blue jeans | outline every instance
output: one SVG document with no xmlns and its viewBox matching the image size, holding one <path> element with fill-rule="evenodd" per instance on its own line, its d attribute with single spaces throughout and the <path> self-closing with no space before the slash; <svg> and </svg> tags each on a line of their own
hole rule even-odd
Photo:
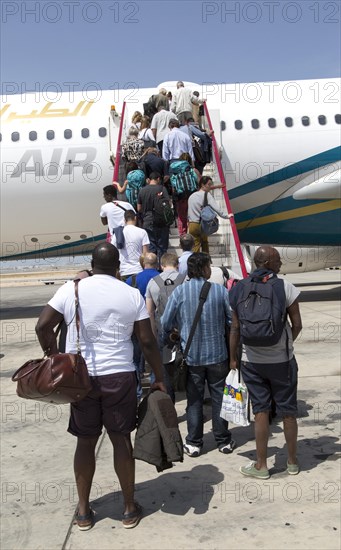
<svg viewBox="0 0 341 550">
<path fill-rule="evenodd" d="M 159 265 L 161 256 L 167 252 L 169 244 L 169 227 L 167 226 L 165 227 L 156 227 L 152 229 L 146 229 L 150 241 L 149 250 L 157 255 Z"/>
<path fill-rule="evenodd" d="M 218 448 L 222 447 L 231 441 L 231 433 L 228 429 L 228 422 L 221 418 L 220 414 L 224 388 L 225 380 L 228 373 L 228 362 L 225 361 L 221 363 L 204 366 L 188 366 L 188 374 L 186 390 L 187 398 L 187 426 L 188 434 L 186 438 L 187 443 L 194 446 L 202 447 L 203 443 L 203 405 L 205 386 L 205 380 L 207 382 L 212 401 L 212 429 Z"/>
</svg>

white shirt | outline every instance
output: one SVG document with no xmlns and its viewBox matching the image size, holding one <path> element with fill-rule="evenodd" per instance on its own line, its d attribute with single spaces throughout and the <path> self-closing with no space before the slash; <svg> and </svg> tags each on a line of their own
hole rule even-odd
<svg viewBox="0 0 341 550">
<path fill-rule="evenodd" d="M 188 258 L 193 254 L 193 251 L 184 251 L 179 257 L 178 262 L 179 260 L 179 267 L 178 265 L 179 273 L 183 274 L 187 274 L 187 268 L 188 270 L 187 262 Z"/>
<path fill-rule="evenodd" d="M 169 123 L 171 119 L 177 119 L 176 115 L 173 113 L 164 109 L 155 114 L 153 117 L 151 125 L 151 129 L 156 129 L 156 139 L 157 143 L 164 140 L 165 136 L 170 132 Z"/>
<path fill-rule="evenodd" d="M 146 231 L 133 225 L 130 224 L 125 226 L 123 231 L 125 242 L 125 248 L 119 249 L 120 261 L 120 274 L 124 276 L 140 273 L 143 270 L 140 264 L 139 259 L 142 254 L 144 245 L 149 245 L 150 243 L 148 235 Z M 111 243 L 116 247 L 116 238 L 113 234 Z"/>
<path fill-rule="evenodd" d="M 155 141 L 155 138 L 151 128 L 147 128 L 147 129 L 140 130 L 138 137 L 140 139 L 146 140 L 150 140 Z"/>
<path fill-rule="evenodd" d="M 100 212 L 100 217 L 105 217 L 107 218 L 110 234 L 113 235 L 113 229 L 117 227 L 125 225 L 124 214 L 125 210 L 133 210 L 135 213 L 135 210 L 131 204 L 127 202 L 118 200 L 113 202 L 108 202 L 102 205 Z M 124 208 L 120 208 L 117 204 L 121 205 Z"/>
<path fill-rule="evenodd" d="M 184 112 L 192 112 L 192 99 L 197 105 L 199 102 L 195 96 L 193 96 L 192 92 L 189 88 L 181 87 L 174 92 L 173 97 L 172 105 L 171 106 L 171 110 L 177 114 Z"/>
<path fill-rule="evenodd" d="M 81 351 L 91 376 L 98 376 L 121 372 L 128 372 L 136 370 L 133 363 L 133 345 L 131 339 L 135 322 L 149 318 L 143 298 L 138 290 L 109 275 L 94 275 L 79 282 L 79 287 L 80 339 Z M 63 315 L 68 328 L 66 343 L 66 352 L 76 353 L 77 334 L 75 320 L 75 306 L 74 283 L 70 281 L 61 286 L 49 302 L 51 307 Z"/>
</svg>

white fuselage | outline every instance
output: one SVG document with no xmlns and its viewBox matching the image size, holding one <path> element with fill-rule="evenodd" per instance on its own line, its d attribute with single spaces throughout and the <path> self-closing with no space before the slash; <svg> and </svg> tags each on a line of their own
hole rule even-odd
<svg viewBox="0 0 341 550">
<path fill-rule="evenodd" d="M 279 245 L 328 246 L 337 247 L 340 243 L 340 79 L 273 83 L 188 85 L 200 92 L 200 97 L 206 99 L 217 142 L 221 149 L 221 161 L 241 241 L 245 243 L 270 243 Z M 1 97 L 1 258 L 28 257 L 38 252 L 46 255 L 87 251 L 103 237 L 103 229 L 99 216 L 103 187 L 112 182 L 113 172 L 110 155 L 115 152 L 122 108 L 126 101 L 126 127 L 135 109 L 143 112 L 143 105 L 156 89 L 104 91 L 92 98 L 83 92 L 67 93 L 54 97 L 44 94 L 32 94 Z M 161 84 L 174 92 L 175 82 Z M 111 105 L 115 105 L 117 116 L 112 116 Z"/>
</svg>

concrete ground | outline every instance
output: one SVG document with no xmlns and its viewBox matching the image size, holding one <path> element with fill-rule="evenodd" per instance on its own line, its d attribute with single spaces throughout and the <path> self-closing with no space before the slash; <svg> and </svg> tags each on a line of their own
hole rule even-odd
<svg viewBox="0 0 341 550">
<path fill-rule="evenodd" d="M 154 467 L 139 461 L 136 465 L 136 498 L 144 508 L 144 517 L 137 529 L 125 530 L 121 525 L 122 498 L 113 469 L 110 443 L 105 433 L 101 438 L 97 452 L 97 465 L 92 494 L 92 505 L 96 513 L 96 524 L 91 531 L 81 533 L 72 521 L 77 501 L 72 465 L 75 440 L 66 431 L 68 420 L 68 406 L 58 406 L 19 399 L 11 379 L 12 373 L 28 359 L 42 355 L 34 333 L 34 326 L 42 307 L 54 293 L 64 274 L 53 274 L 61 279 L 53 286 L 37 282 L 37 277 L 24 284 L 20 282 L 1 284 L 2 315 L 1 320 L 1 504 L 1 546 L 3 550 L 116 549 L 224 549 L 228 548 L 301 549 L 340 549 L 340 377 L 340 314 L 339 271 L 322 271 L 315 273 L 288 276 L 289 280 L 302 286 L 301 307 L 304 328 L 296 344 L 296 355 L 299 366 L 299 416 L 298 455 L 302 472 L 297 476 L 288 476 L 285 471 L 286 459 L 281 423 L 272 425 L 269 443 L 270 480 L 260 481 L 244 477 L 238 472 L 239 467 L 255 457 L 253 426 L 246 428 L 231 427 L 238 446 L 232 455 L 223 455 L 216 450 L 211 432 L 210 407 L 205 405 L 205 441 L 202 455 L 195 459 L 185 456 L 184 462 L 158 475 Z M 179 394 L 176 406 L 182 435 L 186 436 L 185 395 Z"/>
</svg>

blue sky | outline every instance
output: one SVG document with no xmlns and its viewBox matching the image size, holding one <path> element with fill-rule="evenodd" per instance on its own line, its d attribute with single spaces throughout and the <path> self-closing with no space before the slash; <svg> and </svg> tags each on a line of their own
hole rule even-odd
<svg viewBox="0 0 341 550">
<path fill-rule="evenodd" d="M 68 89 L 68 82 L 73 82 L 74 89 L 80 89 L 94 81 L 100 88 L 121 87 L 134 81 L 140 87 L 152 87 L 163 81 L 180 79 L 196 82 L 245 82 L 333 77 L 340 75 L 340 1 L 309 0 L 199 1 L 195 0 L 163 1 L 127 1 L 99 0 L 92 2 L 85 0 L 9 1 L 1 0 L 1 78 L 6 91 L 29 90 L 45 86 L 50 82 L 57 82 L 61 89 Z"/>
</svg>

